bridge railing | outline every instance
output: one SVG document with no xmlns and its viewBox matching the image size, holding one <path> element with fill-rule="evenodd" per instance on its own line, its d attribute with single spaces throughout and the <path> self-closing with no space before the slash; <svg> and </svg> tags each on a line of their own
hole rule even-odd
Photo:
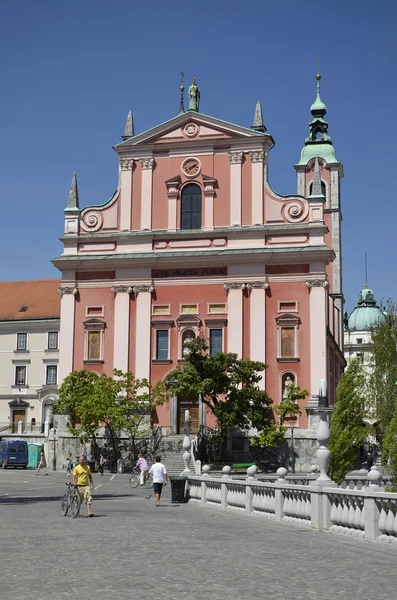
<svg viewBox="0 0 397 600">
<path fill-rule="evenodd" d="M 311 481 L 305 485 L 298 485 L 285 479 L 285 469 L 279 469 L 280 473 L 276 481 L 270 482 L 258 480 L 255 475 L 256 467 L 249 467 L 246 479 L 230 479 L 230 467 L 224 467 L 222 476 L 210 477 L 208 466 L 203 466 L 201 476 L 189 476 L 188 481 L 190 501 L 218 508 L 222 510 L 238 512 L 282 522 L 286 522 L 319 530 L 377 541 L 397 544 L 397 493 L 385 492 L 378 484 L 382 480 L 379 472 L 374 466 L 368 476 L 367 486 L 357 489 L 337 487 L 332 481 Z"/>
</svg>

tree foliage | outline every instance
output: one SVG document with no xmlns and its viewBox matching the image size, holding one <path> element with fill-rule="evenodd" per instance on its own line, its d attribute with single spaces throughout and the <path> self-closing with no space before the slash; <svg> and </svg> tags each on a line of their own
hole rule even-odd
<svg viewBox="0 0 397 600">
<path fill-rule="evenodd" d="M 174 380 L 173 391 L 176 395 L 187 396 L 194 398 L 200 396 L 203 402 L 214 415 L 219 426 L 221 437 L 225 439 L 228 430 L 236 428 L 246 431 L 252 427 L 261 431 L 274 424 L 273 413 L 271 407 L 272 401 L 265 391 L 261 390 L 258 385 L 262 377 L 261 373 L 266 367 L 265 363 L 243 359 L 239 359 L 237 354 L 220 352 L 212 356 L 208 354 L 208 345 L 204 338 L 200 337 L 186 343 L 186 364 L 172 371 L 167 378 L 168 382 Z"/>
<path fill-rule="evenodd" d="M 70 373 L 59 388 L 59 397 L 54 406 L 54 412 L 67 414 L 68 418 L 68 429 L 75 436 L 80 438 L 82 442 L 95 437 L 96 432 L 99 427 L 106 426 L 110 435 L 115 459 L 117 455 L 115 431 L 125 430 L 133 437 L 155 407 L 163 404 L 169 399 L 165 385 L 162 381 L 151 387 L 147 379 L 137 380 L 131 372 L 113 371 L 113 377 L 103 374 L 99 376 L 92 372 L 83 370 Z"/>
<path fill-rule="evenodd" d="M 336 483 L 341 483 L 352 468 L 357 451 L 365 442 L 368 432 L 364 425 L 366 414 L 365 389 L 365 376 L 358 360 L 353 358 L 340 380 L 336 394 L 337 401 L 333 409 L 329 448 L 331 452 L 329 474 Z"/>
<path fill-rule="evenodd" d="M 371 371 L 369 379 L 369 389 L 373 411 L 378 425 L 378 431 L 380 435 L 380 443 L 386 434 L 388 428 L 396 414 L 397 398 L 397 330 L 396 307 L 393 301 L 389 300 L 387 304 L 387 311 L 388 315 L 386 321 L 375 329 L 372 333 L 373 349 Z"/>
</svg>

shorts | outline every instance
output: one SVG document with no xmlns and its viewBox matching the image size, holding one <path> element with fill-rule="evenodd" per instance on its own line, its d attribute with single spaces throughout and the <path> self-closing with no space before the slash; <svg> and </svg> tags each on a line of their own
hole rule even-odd
<svg viewBox="0 0 397 600">
<path fill-rule="evenodd" d="M 81 502 L 83 502 L 83 501 L 87 504 L 91 504 L 92 502 L 92 498 L 91 491 L 89 486 L 79 486 L 79 493 Z"/>
<path fill-rule="evenodd" d="M 163 483 L 159 483 L 157 482 L 153 484 L 154 492 L 156 494 L 160 494 L 161 496 L 163 485 Z"/>
</svg>

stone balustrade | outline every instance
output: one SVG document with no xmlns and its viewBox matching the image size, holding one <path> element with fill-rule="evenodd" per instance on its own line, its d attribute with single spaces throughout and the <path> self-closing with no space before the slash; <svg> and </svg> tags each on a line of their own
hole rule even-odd
<svg viewBox="0 0 397 600">
<path fill-rule="evenodd" d="M 374 466 L 365 481 L 361 476 L 359 485 L 353 480 L 344 488 L 336 486 L 332 481 L 324 482 L 310 480 L 301 486 L 286 479 L 286 469 L 281 468 L 277 471 L 278 479 L 274 481 L 259 481 L 256 476 L 256 467 L 249 467 L 246 479 L 232 479 L 230 475 L 231 467 L 224 467 L 221 476 L 211 477 L 208 466 L 203 466 L 201 476 L 188 476 L 190 501 L 216 507 L 228 511 L 233 511 L 312 528 L 312 529 L 382 542 L 397 544 L 397 493 L 387 493 L 378 485 L 381 481 L 381 475 Z"/>
</svg>

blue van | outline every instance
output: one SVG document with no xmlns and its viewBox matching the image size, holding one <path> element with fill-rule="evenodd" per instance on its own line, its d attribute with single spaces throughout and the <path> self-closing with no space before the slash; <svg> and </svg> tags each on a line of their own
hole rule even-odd
<svg viewBox="0 0 397 600">
<path fill-rule="evenodd" d="M 15 467 L 13 468 L 21 467 L 25 470 L 28 464 L 28 445 L 26 441 L 16 440 L 5 440 L 0 442 L 0 466 L 4 469 L 8 467 Z"/>
</svg>

